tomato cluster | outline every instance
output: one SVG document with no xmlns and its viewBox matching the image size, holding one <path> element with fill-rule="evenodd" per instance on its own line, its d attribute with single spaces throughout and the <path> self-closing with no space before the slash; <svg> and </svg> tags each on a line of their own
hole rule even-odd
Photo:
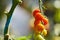
<svg viewBox="0 0 60 40">
<path fill-rule="evenodd" d="M 35 19 L 34 24 L 34 30 L 38 32 L 42 32 L 45 36 L 47 33 L 46 26 L 44 26 L 48 24 L 48 19 L 43 16 L 45 15 L 42 15 L 40 10 L 39 9 L 35 9 L 33 12 L 33 15 Z"/>
</svg>

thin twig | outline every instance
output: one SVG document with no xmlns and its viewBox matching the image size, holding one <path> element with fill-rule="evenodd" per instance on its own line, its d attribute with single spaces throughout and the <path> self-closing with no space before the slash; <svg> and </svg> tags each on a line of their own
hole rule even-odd
<svg viewBox="0 0 60 40">
<path fill-rule="evenodd" d="M 43 5 L 42 0 L 39 0 L 39 9 L 40 9 L 42 14 L 44 14 L 43 9 L 43 7 L 42 9 Z"/>
</svg>

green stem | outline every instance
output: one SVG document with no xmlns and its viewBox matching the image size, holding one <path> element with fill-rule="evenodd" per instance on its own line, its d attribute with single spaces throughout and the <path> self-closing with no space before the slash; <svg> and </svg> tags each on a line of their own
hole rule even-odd
<svg viewBox="0 0 60 40">
<path fill-rule="evenodd" d="M 44 15 L 43 8 L 42 0 L 39 0 L 39 9 L 40 9 L 42 14 Z"/>
<path fill-rule="evenodd" d="M 14 10 L 16 6 L 14 3 L 10 11 L 7 15 L 7 19 L 4 31 L 4 35 L 7 34 L 8 30 L 8 28 L 12 15 Z"/>
<path fill-rule="evenodd" d="M 7 15 L 7 19 L 4 30 L 4 40 L 7 40 L 8 40 L 8 37 L 7 38 L 7 39 L 6 39 L 6 35 L 8 32 L 8 28 L 12 15 L 14 11 L 14 10 L 19 2 L 16 2 L 16 0 L 13 0 L 13 4 L 11 8 L 11 9 Z"/>
</svg>

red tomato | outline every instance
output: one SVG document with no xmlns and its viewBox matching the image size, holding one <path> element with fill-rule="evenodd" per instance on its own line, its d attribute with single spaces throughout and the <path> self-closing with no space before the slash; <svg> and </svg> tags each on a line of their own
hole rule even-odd
<svg viewBox="0 0 60 40">
<path fill-rule="evenodd" d="M 35 20 L 34 22 L 34 26 L 35 26 L 41 22 L 40 20 Z"/>
<path fill-rule="evenodd" d="M 41 20 L 45 17 L 40 13 L 38 13 L 34 16 L 36 20 Z"/>
<path fill-rule="evenodd" d="M 43 24 L 46 25 L 48 24 L 48 19 L 47 18 L 43 18 L 43 20 L 41 20 L 45 23 Z"/>
<path fill-rule="evenodd" d="M 38 13 L 40 13 L 40 10 L 39 9 L 35 9 L 33 12 L 33 16 L 34 16 Z"/>
<path fill-rule="evenodd" d="M 38 33 L 39 31 L 42 32 L 44 29 L 48 29 L 49 27 L 48 27 L 49 25 L 48 24 L 50 24 L 48 23 L 48 19 L 44 17 L 45 16 L 41 14 L 39 9 L 37 9 L 33 11 L 33 15 L 35 17 L 35 21 L 34 21 L 34 30 L 37 31 Z M 45 33 L 45 31 L 44 31 L 45 35 L 47 32 Z M 43 24 L 41 22 L 43 22 Z M 48 26 L 47 26 L 48 25 Z"/>
</svg>

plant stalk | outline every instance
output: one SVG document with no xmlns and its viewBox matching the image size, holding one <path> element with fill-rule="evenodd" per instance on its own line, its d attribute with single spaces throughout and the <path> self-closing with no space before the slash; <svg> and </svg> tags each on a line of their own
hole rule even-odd
<svg viewBox="0 0 60 40">
<path fill-rule="evenodd" d="M 4 40 L 8 40 L 8 37 L 6 37 L 6 35 L 8 33 L 9 24 L 12 17 L 14 10 L 16 7 L 18 3 L 13 3 L 12 7 L 11 7 L 11 9 L 10 9 L 9 13 L 7 14 L 7 21 L 6 21 L 5 28 L 4 28 Z M 9 35 L 8 36 L 9 36 Z"/>
</svg>

